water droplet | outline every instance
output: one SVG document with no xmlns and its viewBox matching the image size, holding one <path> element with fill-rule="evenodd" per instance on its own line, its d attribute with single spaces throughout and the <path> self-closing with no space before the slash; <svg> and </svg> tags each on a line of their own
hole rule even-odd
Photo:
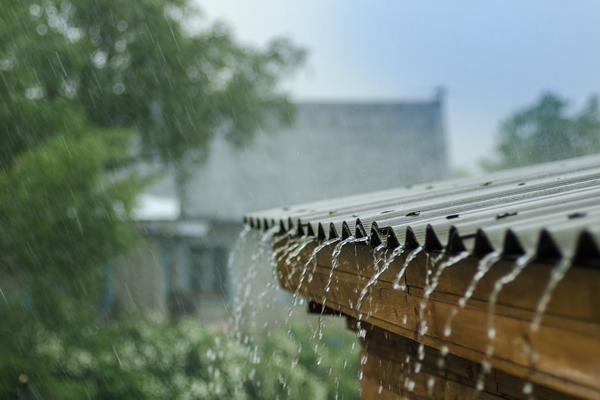
<svg viewBox="0 0 600 400">
<path fill-rule="evenodd" d="M 125 86 L 121 83 L 117 83 L 113 86 L 113 90 L 115 94 L 120 95 L 125 91 Z"/>
<path fill-rule="evenodd" d="M 117 52 L 121 52 L 125 51 L 126 47 L 126 42 L 122 40 L 120 40 L 115 43 L 115 49 Z"/>
<path fill-rule="evenodd" d="M 117 27 L 120 32 L 124 32 L 128 27 L 128 23 L 125 21 L 120 21 L 117 25 Z"/>
<path fill-rule="evenodd" d="M 32 4 L 29 9 L 31 14 L 36 17 L 37 17 L 41 16 L 42 12 L 42 8 L 38 5 L 36 4 Z"/>
</svg>

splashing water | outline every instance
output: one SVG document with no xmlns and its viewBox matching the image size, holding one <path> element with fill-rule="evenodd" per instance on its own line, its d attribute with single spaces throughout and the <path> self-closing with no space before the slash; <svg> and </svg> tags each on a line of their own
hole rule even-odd
<svg viewBox="0 0 600 400">
<path fill-rule="evenodd" d="M 493 341 L 496 335 L 496 332 L 494 322 L 494 313 L 495 307 L 499 293 L 506 284 L 513 282 L 524 269 L 529 264 L 533 258 L 533 255 L 529 254 L 525 254 L 516 260 L 513 268 L 510 272 L 499 279 L 495 283 L 489 298 L 488 321 L 488 327 L 487 334 L 492 344 L 490 344 L 492 351 L 488 350 L 487 353 L 493 353 Z M 488 354 L 490 357 L 492 354 Z"/>
<path fill-rule="evenodd" d="M 406 284 L 399 284 L 399 283 L 403 276 L 410 263 L 416 258 L 418 254 L 422 252 L 424 248 L 422 246 L 418 246 L 418 247 L 414 249 L 410 252 L 406 258 L 404 263 L 395 280 L 393 286 L 394 289 L 399 290 L 406 290 Z"/>
<path fill-rule="evenodd" d="M 237 296 L 234 300 L 234 308 L 233 312 L 234 316 L 234 324 L 232 333 L 240 339 L 240 329 L 243 317 L 243 310 L 249 299 L 251 291 L 251 282 L 254 278 L 257 272 L 257 268 L 261 261 L 262 257 L 271 244 L 271 240 L 275 234 L 279 231 L 279 227 L 275 225 L 267 231 L 263 232 L 258 245 L 251 257 L 251 262 L 247 273 L 240 284 L 238 284 L 238 289 L 243 290 L 241 298 Z"/>
<path fill-rule="evenodd" d="M 328 278 L 328 281 L 325 287 L 325 292 L 329 292 L 330 290 L 332 280 L 334 271 L 339 267 L 339 257 L 341 253 L 343 247 L 347 244 L 359 243 L 368 241 L 368 237 L 356 238 L 351 236 L 343 240 L 337 244 L 332 253 L 332 266 L 331 271 Z"/>
<path fill-rule="evenodd" d="M 553 291 L 558 284 L 564 277 L 572 265 L 572 259 L 564 258 L 554 267 L 551 273 L 550 279 L 537 306 L 535 317 L 533 319 L 530 328 L 532 332 L 538 331 L 542 318 L 543 314 L 550 299 Z"/>
<path fill-rule="evenodd" d="M 440 277 L 444 270 L 458 263 L 468 257 L 470 254 L 466 251 L 464 251 L 455 256 L 451 257 L 445 261 L 441 263 L 436 273 L 432 278 L 427 288 L 425 288 L 424 295 L 428 299 L 435 290 L 439 284 Z M 437 260 L 433 262 L 435 266 Z"/>
<path fill-rule="evenodd" d="M 382 244 L 378 245 L 373 251 L 373 266 L 375 271 L 379 271 L 378 267 L 381 262 L 385 262 L 385 256 L 387 252 L 387 251 L 384 253 L 382 257 L 377 256 L 379 253 L 386 248 L 386 245 L 382 243 Z"/>
<path fill-rule="evenodd" d="M 235 256 L 241 249 L 245 247 L 247 235 L 253 229 L 248 225 L 244 225 L 243 229 L 240 233 L 232 251 L 230 253 L 228 259 L 228 269 L 230 272 L 233 271 Z"/>
<path fill-rule="evenodd" d="M 334 272 L 339 266 L 339 257 L 341 253 L 343 247 L 347 244 L 359 243 L 368 241 L 368 237 L 356 238 L 351 236 L 343 240 L 336 245 L 332 253 L 332 266 L 325 289 L 325 293 L 330 291 Z M 317 331 L 317 335 L 320 340 L 323 334 L 322 332 L 323 324 L 323 317 L 327 300 L 327 296 L 323 296 L 321 304 L 322 306 L 321 312 L 318 319 Z"/>
<path fill-rule="evenodd" d="M 441 276 L 444 270 L 454 265 L 455 265 L 469 256 L 469 252 L 465 251 L 447 259 L 441 263 L 431 280 L 424 289 L 423 297 L 420 303 L 419 312 L 420 327 L 419 332 L 420 335 L 425 335 L 428 329 L 427 323 L 425 317 L 425 311 L 428 300 L 439 284 Z M 437 258 L 433 260 L 433 267 L 440 260 L 443 255 L 441 254 Z"/>
<path fill-rule="evenodd" d="M 488 360 L 492 357 L 494 349 L 494 343 L 496 335 L 496 331 L 494 319 L 495 313 L 495 306 L 497 302 L 498 295 L 504 286 L 514 281 L 524 269 L 533 259 L 533 254 L 524 254 L 517 259 L 512 270 L 508 273 L 497 280 L 494 284 L 494 286 L 489 298 L 488 321 L 487 334 L 489 341 L 486 351 L 486 359 L 482 363 L 482 370 L 479 376 L 477 384 L 477 389 L 482 390 L 484 383 L 485 374 L 489 373 L 491 366 Z"/>
<path fill-rule="evenodd" d="M 444 328 L 444 336 L 447 337 L 451 335 L 452 329 L 452 323 L 459 311 L 465 307 L 468 301 L 472 296 L 478 283 L 487 273 L 495 263 L 499 260 L 500 256 L 499 252 L 494 251 L 481 258 L 478 264 L 477 271 L 463 296 L 459 299 L 458 306 L 453 308 Z"/>
<path fill-rule="evenodd" d="M 278 280 L 278 274 L 281 279 L 284 279 L 283 271 L 278 271 L 277 267 L 284 259 L 288 257 L 289 252 L 296 248 L 299 238 L 294 236 L 294 232 L 289 232 L 285 235 L 283 235 L 276 239 L 273 238 L 271 248 L 274 248 L 280 241 L 286 240 L 285 244 L 272 250 L 271 255 L 269 260 L 272 273 L 272 285 L 277 285 Z M 268 286 L 263 293 L 267 293 L 270 289 Z M 292 274 L 288 274 L 287 280 L 291 279 Z"/>
<path fill-rule="evenodd" d="M 386 271 L 394 260 L 396 258 L 402 253 L 404 249 L 402 245 L 395 248 L 390 256 L 387 260 L 383 256 L 384 263 L 381 268 L 377 271 L 377 264 L 380 262 L 375 258 L 375 254 L 385 248 L 383 244 L 374 249 L 374 265 L 377 272 L 373 275 L 367 283 L 362 290 L 357 302 L 357 310 L 359 313 L 358 320 L 360 321 L 362 317 L 362 314 L 360 310 L 364 299 L 368 292 L 370 287 L 376 283 L 381 275 Z"/>
<path fill-rule="evenodd" d="M 309 265 L 314 262 L 314 267 L 316 270 L 316 258 L 319 252 L 328 246 L 340 240 L 336 238 L 335 239 L 331 239 L 324 242 L 315 247 L 305 264 L 300 277 L 298 286 L 293 295 L 292 305 L 291 306 L 285 321 L 286 325 L 291 317 L 293 308 L 297 303 L 297 301 L 308 270 L 309 270 Z"/>
<path fill-rule="evenodd" d="M 304 248 L 309 244 L 315 241 L 317 237 L 311 236 L 304 236 L 297 240 L 293 249 L 291 247 L 288 251 L 287 257 L 285 259 L 286 264 L 291 265 L 297 266 L 299 260 L 297 259 Z"/>
<path fill-rule="evenodd" d="M 295 299 L 298 297 L 300 289 L 305 278 L 308 268 L 311 262 L 315 262 L 316 266 L 316 258 L 319 252 L 325 248 L 339 241 L 338 237 L 326 241 L 322 243 L 315 247 L 304 266 L 300 279 L 300 283 L 297 290 L 294 294 L 294 305 L 295 303 Z"/>
</svg>

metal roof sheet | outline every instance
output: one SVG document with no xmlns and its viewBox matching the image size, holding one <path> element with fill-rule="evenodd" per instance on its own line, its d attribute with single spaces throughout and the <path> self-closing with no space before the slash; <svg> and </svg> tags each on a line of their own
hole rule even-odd
<svg viewBox="0 0 600 400">
<path fill-rule="evenodd" d="M 371 245 L 386 244 L 390 247 L 401 245 L 411 248 L 421 245 L 428 251 L 445 251 L 449 253 L 468 251 L 475 256 L 482 256 L 492 251 L 498 251 L 506 258 L 513 258 L 526 253 L 534 255 L 541 261 L 564 257 L 573 258 L 576 265 L 600 265 L 600 156 L 596 155 L 487 174 L 482 176 L 425 184 L 257 212 L 246 216 L 244 221 L 254 228 L 265 229 L 278 225 L 283 232 L 293 231 L 297 235 L 316 235 L 322 240 L 326 239 L 369 236 Z"/>
</svg>

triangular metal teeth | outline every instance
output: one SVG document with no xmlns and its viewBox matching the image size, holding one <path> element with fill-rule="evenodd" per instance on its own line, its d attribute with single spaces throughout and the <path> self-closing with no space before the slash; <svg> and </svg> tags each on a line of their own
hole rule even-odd
<svg viewBox="0 0 600 400">
<path fill-rule="evenodd" d="M 321 222 L 319 222 L 318 225 L 318 236 L 317 236 L 319 241 L 323 241 L 327 240 L 327 236 L 325 233 L 324 228 Z"/>
<path fill-rule="evenodd" d="M 539 238 L 535 257 L 537 261 L 542 262 L 555 263 L 563 257 L 560 250 L 556 245 L 550 234 L 547 230 L 543 229 L 540 234 Z"/>
<path fill-rule="evenodd" d="M 358 239 L 358 238 L 362 238 L 367 236 L 366 232 L 363 225 L 362 226 L 362 222 L 357 217 L 356 224 L 355 233 L 354 237 Z"/>
<path fill-rule="evenodd" d="M 352 236 L 352 233 L 347 223 L 344 221 L 342 225 L 342 240 L 348 239 L 348 238 Z"/>
<path fill-rule="evenodd" d="M 420 245 L 411 227 L 407 227 L 405 237 L 405 248 L 408 249 L 415 249 L 420 246 Z"/>
<path fill-rule="evenodd" d="M 306 226 L 306 234 L 309 236 L 316 236 L 313 228 L 311 223 L 307 223 Z"/>
<path fill-rule="evenodd" d="M 588 232 L 582 232 L 579 237 L 573 262 L 577 266 L 597 268 L 600 267 L 600 251 L 596 242 L 592 234 Z"/>
<path fill-rule="evenodd" d="M 514 259 L 518 258 L 526 253 L 515 234 L 512 230 L 508 229 L 505 234 L 502 254 L 503 258 Z"/>
<path fill-rule="evenodd" d="M 387 242 L 386 244 L 388 249 L 395 249 L 401 246 L 401 245 L 394 230 L 390 227 L 388 227 L 387 226 L 385 235 L 387 238 Z"/>
<path fill-rule="evenodd" d="M 282 234 L 287 232 L 287 230 L 283 219 L 281 219 L 279 220 L 280 232 L 278 232 Z"/>
<path fill-rule="evenodd" d="M 443 252 L 443 247 L 436 234 L 432 226 L 427 224 L 426 231 L 425 246 L 425 250 L 431 252 Z"/>
<path fill-rule="evenodd" d="M 485 233 L 482 229 L 478 229 L 475 235 L 475 241 L 473 253 L 478 257 L 483 257 L 490 253 L 494 251 L 494 249 L 488 239 Z"/>
<path fill-rule="evenodd" d="M 296 231 L 297 236 L 305 236 L 305 231 L 300 218 L 299 220 L 298 218 L 297 225 L 297 233 Z"/>
<path fill-rule="evenodd" d="M 267 230 L 271 227 L 267 218 L 264 218 L 263 223 L 263 230 Z"/>
<path fill-rule="evenodd" d="M 465 246 L 456 227 L 452 225 L 449 232 L 449 237 L 448 244 L 446 250 L 448 253 L 455 254 L 461 253 L 467 251 Z"/>
<path fill-rule="evenodd" d="M 250 217 L 249 220 L 249 224 L 252 229 L 256 228 L 255 227 L 255 225 L 254 218 Z"/>
<path fill-rule="evenodd" d="M 335 239 L 339 237 L 339 234 L 338 234 L 334 224 L 332 223 L 330 223 L 329 235 L 329 239 Z"/>
<path fill-rule="evenodd" d="M 294 230 L 295 228 L 291 217 L 288 217 L 288 228 L 287 230 L 288 232 Z"/>
<path fill-rule="evenodd" d="M 371 228 L 369 238 L 370 236 L 369 245 L 374 248 L 375 248 L 379 246 L 383 243 L 381 239 L 378 227 L 376 222 L 373 222 Z"/>
</svg>

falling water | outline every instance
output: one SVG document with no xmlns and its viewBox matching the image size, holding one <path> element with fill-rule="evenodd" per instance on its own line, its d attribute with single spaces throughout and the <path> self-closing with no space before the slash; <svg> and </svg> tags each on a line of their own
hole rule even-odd
<svg viewBox="0 0 600 400">
<path fill-rule="evenodd" d="M 406 285 L 400 285 L 399 283 L 403 276 L 410 263 L 416 258 L 419 253 L 423 251 L 423 246 L 419 246 L 410 252 L 406 258 L 404 263 L 395 280 L 393 285 L 394 289 L 399 290 L 406 290 Z"/>
<path fill-rule="evenodd" d="M 444 270 L 458 263 L 468 257 L 469 253 L 466 251 L 464 251 L 455 256 L 449 258 L 441 264 L 436 273 L 432 278 L 430 284 L 425 288 L 424 293 L 425 298 L 428 299 L 433 292 L 437 287 L 439 283 L 440 277 Z"/>
<path fill-rule="evenodd" d="M 464 251 L 442 262 L 434 275 L 428 285 L 424 288 L 423 297 L 420 303 L 419 312 L 420 327 L 419 332 L 420 335 L 425 335 L 428 329 L 424 313 L 427 305 L 428 300 L 439 284 L 441 276 L 444 270 L 460 262 L 469 256 L 469 252 Z M 434 266 L 442 256 L 441 254 L 433 263 Z"/>
<path fill-rule="evenodd" d="M 380 258 L 378 255 L 382 250 L 386 249 L 386 245 L 382 243 L 373 249 L 373 266 L 375 271 L 379 271 L 378 267 L 381 262 L 385 262 L 385 255 L 387 254 L 387 250 Z"/>
<path fill-rule="evenodd" d="M 294 294 L 294 300 L 293 304 L 295 304 L 295 300 L 296 300 L 299 294 L 300 289 L 304 281 L 306 274 L 308 270 L 308 267 L 311 262 L 315 261 L 318 254 L 321 250 L 333 244 L 340 240 L 336 238 L 324 242 L 319 245 L 315 247 L 304 266 L 300 279 L 300 282 L 296 291 Z"/>
<path fill-rule="evenodd" d="M 525 254 L 517 259 L 513 268 L 510 272 L 499 279 L 495 283 L 489 298 L 488 321 L 488 326 L 487 335 L 491 342 L 487 349 L 488 356 L 491 356 L 493 351 L 493 341 L 496 335 L 496 332 L 494 322 L 494 313 L 495 307 L 499 293 L 504 286 L 514 281 L 523 270 L 531 261 L 534 257 L 530 254 Z"/>
<path fill-rule="evenodd" d="M 251 281 L 255 276 L 257 268 L 261 262 L 262 256 L 270 245 L 272 237 L 279 231 L 279 227 L 275 225 L 271 228 L 263 233 L 260 239 L 259 243 L 251 257 L 251 262 L 247 273 L 243 279 L 238 285 L 239 292 L 243 293 L 241 297 L 236 297 L 234 300 L 234 321 L 233 334 L 238 336 L 240 340 L 240 327 L 242 320 L 243 310 L 247 303 L 251 292 Z"/>
<path fill-rule="evenodd" d="M 451 314 L 446 323 L 443 334 L 446 337 L 450 336 L 452 331 L 452 323 L 460 309 L 463 309 L 473 294 L 476 287 L 479 282 L 487 273 L 500 257 L 500 253 L 494 251 L 481 258 L 478 264 L 477 270 L 472 280 L 464 294 L 458 302 L 458 307 L 453 307 Z"/>
<path fill-rule="evenodd" d="M 296 243 L 293 249 L 290 248 L 285 259 L 285 263 L 289 265 L 297 266 L 297 262 L 300 254 L 305 247 L 309 244 L 315 241 L 317 237 L 311 236 L 302 236 Z"/>
<path fill-rule="evenodd" d="M 553 269 L 551 273 L 550 279 L 538 304 L 535 316 L 531 324 L 531 331 L 534 332 L 538 330 L 541 322 L 542 316 L 551 297 L 553 291 L 557 285 L 563 278 L 572 265 L 571 259 L 567 258 L 563 258 Z"/>
<path fill-rule="evenodd" d="M 240 233 L 233 249 L 230 253 L 228 259 L 228 270 L 232 273 L 235 259 L 235 254 L 245 247 L 247 235 L 252 229 L 249 224 L 245 224 L 243 229 Z"/>
<path fill-rule="evenodd" d="M 359 243 L 368 241 L 368 237 L 356 238 L 351 236 L 343 240 L 336 245 L 332 253 L 332 267 L 329 276 L 328 281 L 325 287 L 325 291 L 329 293 L 330 289 L 334 271 L 339 267 L 339 257 L 341 253 L 343 247 L 347 244 L 355 243 Z"/>
<path fill-rule="evenodd" d="M 383 256 L 384 263 L 381 268 L 377 271 L 377 265 L 379 262 L 376 257 L 375 254 L 385 248 L 383 244 L 374 249 L 374 265 L 376 270 L 376 272 L 370 279 L 362 290 L 357 302 L 357 311 L 359 312 L 359 316 L 358 320 L 360 321 L 362 317 L 361 308 L 362 302 L 364 298 L 368 292 L 369 288 L 376 283 L 381 275 L 388 269 L 391 264 L 403 251 L 403 246 L 399 246 L 394 249 L 392 253 L 387 260 Z"/>
<path fill-rule="evenodd" d="M 287 326 L 287 324 L 292 315 L 293 307 L 297 304 L 297 300 L 306 276 L 309 269 L 309 265 L 313 262 L 315 263 L 315 269 L 316 267 L 316 258 L 319 252 L 326 247 L 340 240 L 336 238 L 335 239 L 331 239 L 324 242 L 315 247 L 305 264 L 302 270 L 298 286 L 293 295 L 292 305 L 291 306 L 285 321 Z"/>
<path fill-rule="evenodd" d="M 482 363 L 482 370 L 479 376 L 477 384 L 477 390 L 483 390 L 485 374 L 489 373 L 491 366 L 490 362 L 488 360 L 492 357 L 494 349 L 494 342 L 496 335 L 496 330 L 494 320 L 495 307 L 499 293 L 505 285 L 513 282 L 530 262 L 533 258 L 533 254 L 524 254 L 517 259 L 512 270 L 507 274 L 498 279 L 494 284 L 494 286 L 489 298 L 488 319 L 488 323 L 487 334 L 489 342 L 486 352 L 486 359 Z"/>
</svg>

